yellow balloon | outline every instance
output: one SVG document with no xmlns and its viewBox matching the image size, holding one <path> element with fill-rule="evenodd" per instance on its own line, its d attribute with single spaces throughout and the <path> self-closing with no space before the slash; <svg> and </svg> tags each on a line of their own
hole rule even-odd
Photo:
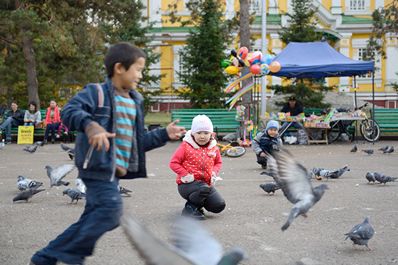
<svg viewBox="0 0 398 265">
<path fill-rule="evenodd" d="M 229 67 L 225 68 L 225 72 L 230 75 L 237 75 L 235 74 L 239 73 L 239 68 L 235 66 L 227 66 Z"/>
</svg>

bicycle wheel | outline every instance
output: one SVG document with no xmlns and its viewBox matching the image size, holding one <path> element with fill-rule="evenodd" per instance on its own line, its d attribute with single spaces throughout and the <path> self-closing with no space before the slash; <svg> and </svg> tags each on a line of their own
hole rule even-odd
<svg viewBox="0 0 398 265">
<path fill-rule="evenodd" d="M 380 136 L 380 129 L 378 123 L 370 119 L 368 119 L 363 121 L 362 121 L 360 125 L 360 131 L 363 137 L 369 142 L 374 142 L 378 140 Z"/>
<path fill-rule="evenodd" d="M 334 123 L 330 125 L 331 128 L 329 129 L 328 134 L 328 143 L 332 143 L 339 139 L 341 132 L 341 126 L 339 121 L 335 121 Z"/>
<path fill-rule="evenodd" d="M 246 149 L 245 148 L 240 146 L 235 146 L 237 147 L 232 147 L 225 152 L 227 156 L 232 157 L 239 157 L 244 155 L 246 151 Z"/>
</svg>

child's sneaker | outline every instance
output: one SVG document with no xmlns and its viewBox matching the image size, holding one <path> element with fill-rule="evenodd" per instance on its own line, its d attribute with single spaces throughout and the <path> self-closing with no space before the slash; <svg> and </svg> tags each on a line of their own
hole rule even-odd
<svg viewBox="0 0 398 265">
<path fill-rule="evenodd" d="M 184 209 L 182 211 L 182 216 L 190 217 L 195 219 L 198 220 L 204 220 L 205 218 L 204 213 L 202 208 L 200 209 L 199 209 L 187 202 L 185 205 Z"/>
</svg>

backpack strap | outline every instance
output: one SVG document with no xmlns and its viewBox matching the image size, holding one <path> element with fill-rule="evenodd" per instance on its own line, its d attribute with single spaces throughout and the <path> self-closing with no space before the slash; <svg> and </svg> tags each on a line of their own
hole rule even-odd
<svg viewBox="0 0 398 265">
<path fill-rule="evenodd" d="M 98 96 L 98 106 L 96 107 L 103 107 L 104 105 L 104 93 L 102 85 L 98 83 L 96 83 L 97 92 Z"/>
</svg>

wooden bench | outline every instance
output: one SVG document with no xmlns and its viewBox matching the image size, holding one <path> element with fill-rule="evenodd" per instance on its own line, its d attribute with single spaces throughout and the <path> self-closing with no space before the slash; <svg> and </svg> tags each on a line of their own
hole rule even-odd
<svg viewBox="0 0 398 265">
<path fill-rule="evenodd" d="M 375 108 L 374 111 L 374 118 L 378 125 L 379 125 L 381 133 L 391 133 L 398 132 L 398 109 L 391 109 Z"/>
<path fill-rule="evenodd" d="M 173 109 L 171 112 L 171 121 L 177 120 L 181 120 L 178 125 L 183 126 L 188 130 L 191 128 L 192 120 L 196 115 L 202 114 L 206 115 L 212 120 L 214 131 L 216 135 L 229 133 L 236 132 L 240 126 L 240 122 L 235 119 L 236 113 L 235 111 L 229 111 L 226 109 Z"/>
</svg>

